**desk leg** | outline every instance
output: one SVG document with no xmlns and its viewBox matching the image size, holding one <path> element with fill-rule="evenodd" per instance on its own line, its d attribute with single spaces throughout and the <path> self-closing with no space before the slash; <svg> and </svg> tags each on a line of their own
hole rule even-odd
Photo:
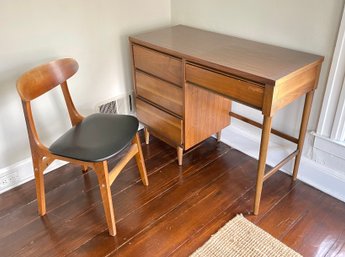
<svg viewBox="0 0 345 257">
<path fill-rule="evenodd" d="M 256 190 L 254 206 L 254 214 L 257 215 L 259 211 L 259 208 L 262 190 L 263 184 L 264 175 L 265 171 L 267 154 L 269 140 L 270 136 L 272 121 L 272 117 L 270 116 L 264 116 L 263 127 L 262 131 L 260 149 L 258 165 L 257 171 L 257 175 Z"/>
<path fill-rule="evenodd" d="M 216 133 L 217 141 L 218 142 L 220 142 L 221 138 L 221 132 L 223 131 L 219 131 Z"/>
<path fill-rule="evenodd" d="M 308 122 L 311 110 L 312 101 L 313 99 L 314 91 L 311 91 L 306 94 L 306 96 L 303 113 L 300 130 L 298 141 L 298 145 L 297 148 L 299 151 L 296 157 L 294 165 L 293 174 L 293 180 L 294 182 L 297 178 L 297 177 L 300 161 L 302 154 L 303 146 L 307 129 Z"/>
<path fill-rule="evenodd" d="M 145 142 L 148 146 L 149 142 L 150 135 L 148 130 L 145 126 L 144 130 L 144 134 Z"/>
<path fill-rule="evenodd" d="M 177 155 L 178 161 L 178 165 L 181 166 L 183 161 L 183 148 L 180 146 L 179 146 L 175 149 L 177 149 Z"/>
</svg>

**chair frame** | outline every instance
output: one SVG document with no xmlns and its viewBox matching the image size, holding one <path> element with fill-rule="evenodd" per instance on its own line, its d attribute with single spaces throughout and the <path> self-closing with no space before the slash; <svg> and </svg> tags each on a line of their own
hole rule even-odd
<svg viewBox="0 0 345 257">
<path fill-rule="evenodd" d="M 42 216 L 46 214 L 46 207 L 44 181 L 44 170 L 55 160 L 60 160 L 75 164 L 82 166 L 82 170 L 85 172 L 90 168 L 94 170 L 97 176 L 109 233 L 112 237 L 116 235 L 115 216 L 110 185 L 111 186 L 121 171 L 130 160 L 135 156 L 141 179 L 144 185 L 148 186 L 148 180 L 138 132 L 135 136 L 129 149 L 125 155 L 111 171 L 108 170 L 108 160 L 95 162 L 89 161 L 83 161 L 53 154 L 49 150 L 39 139 L 34 122 L 31 106 L 31 101 L 59 85 L 60 85 L 62 90 L 72 126 L 78 125 L 85 117 L 79 114 L 74 105 L 67 84 L 67 80 L 76 73 L 79 67 L 77 62 L 71 58 L 64 58 L 37 67 L 22 75 L 17 82 L 17 89 L 22 101 L 22 104 L 28 132 L 30 146 L 32 155 L 33 167 L 34 171 L 39 214 Z"/>
</svg>

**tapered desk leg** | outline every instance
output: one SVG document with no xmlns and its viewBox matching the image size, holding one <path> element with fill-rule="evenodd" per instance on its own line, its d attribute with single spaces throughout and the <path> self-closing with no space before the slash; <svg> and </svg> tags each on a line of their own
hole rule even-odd
<svg viewBox="0 0 345 257">
<path fill-rule="evenodd" d="M 301 158 L 302 154 L 303 146 L 307 129 L 308 122 L 311 110 L 312 101 L 313 99 L 314 91 L 311 91 L 306 94 L 306 96 L 303 113 L 300 130 L 298 141 L 298 145 L 297 148 L 299 151 L 295 159 L 294 167 L 293 172 L 293 180 L 295 181 L 297 178 L 298 171 Z"/>
<path fill-rule="evenodd" d="M 221 138 L 221 135 L 222 131 L 218 131 L 216 134 L 217 140 L 217 142 L 220 142 Z"/>
<path fill-rule="evenodd" d="M 254 214 L 257 215 L 259 211 L 259 208 L 262 190 L 266 163 L 267 153 L 270 135 L 272 122 L 272 117 L 270 116 L 264 116 L 263 127 L 262 132 L 260 149 L 258 165 L 257 172 L 257 176 L 256 189 L 254 207 Z"/>
<path fill-rule="evenodd" d="M 150 135 L 148 130 L 145 126 L 144 130 L 144 134 L 145 142 L 147 144 L 149 144 L 149 141 Z"/>
<path fill-rule="evenodd" d="M 179 146 L 175 149 L 177 149 L 177 153 L 178 163 L 179 166 L 182 166 L 183 158 L 183 148 L 180 146 Z"/>
</svg>

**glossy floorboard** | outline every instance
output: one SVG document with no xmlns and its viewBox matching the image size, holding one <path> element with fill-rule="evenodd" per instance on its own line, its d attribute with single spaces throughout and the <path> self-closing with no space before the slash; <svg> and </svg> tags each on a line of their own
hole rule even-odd
<svg viewBox="0 0 345 257">
<path fill-rule="evenodd" d="M 48 214 L 42 218 L 37 215 L 37 203 L 35 199 L 34 182 L 29 182 L 0 196 L 0 256 L 151 256 L 188 256 L 229 220 L 239 213 L 243 214 L 250 220 L 289 246 L 305 256 L 345 256 L 345 204 L 301 182 L 292 183 L 288 175 L 278 172 L 265 183 L 259 216 L 251 215 L 256 174 L 257 161 L 230 147 L 211 138 L 185 154 L 183 167 L 177 165 L 175 150 L 159 140 L 152 137 L 149 145 L 142 145 L 151 184 L 147 188 L 141 184 L 135 162 L 131 161 L 112 186 L 112 190 L 117 222 L 117 237 L 108 237 L 96 176 L 92 171 L 82 174 L 80 167 L 68 165 L 50 173 L 45 176 Z M 110 162 L 111 166 L 117 163 L 115 159 Z"/>
</svg>

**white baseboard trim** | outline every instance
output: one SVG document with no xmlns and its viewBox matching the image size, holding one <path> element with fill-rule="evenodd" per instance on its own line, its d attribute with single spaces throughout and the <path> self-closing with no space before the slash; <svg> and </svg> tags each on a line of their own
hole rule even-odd
<svg viewBox="0 0 345 257">
<path fill-rule="evenodd" d="M 9 190 L 24 183 L 33 179 L 34 179 L 34 175 L 32 163 L 32 158 L 28 158 L 24 160 L 7 167 L 0 169 L 0 194 Z M 66 163 L 62 161 L 56 160 L 46 169 L 45 173 L 47 173 L 51 171 L 60 167 Z"/>
<path fill-rule="evenodd" d="M 345 176 L 306 157 L 302 156 L 298 175 L 298 179 L 344 202 L 345 202 Z M 257 159 L 258 157 L 260 142 L 260 134 L 250 133 L 241 127 L 235 125 L 231 125 L 223 130 L 221 141 L 242 152 L 252 157 Z M 295 150 L 295 149 L 285 145 L 284 146 L 277 144 L 277 140 L 273 140 L 276 142 L 270 142 L 267 160 L 267 164 L 274 166 L 289 154 Z M 286 173 L 291 175 L 293 167 L 293 161 L 289 161 L 281 170 Z"/>
</svg>

